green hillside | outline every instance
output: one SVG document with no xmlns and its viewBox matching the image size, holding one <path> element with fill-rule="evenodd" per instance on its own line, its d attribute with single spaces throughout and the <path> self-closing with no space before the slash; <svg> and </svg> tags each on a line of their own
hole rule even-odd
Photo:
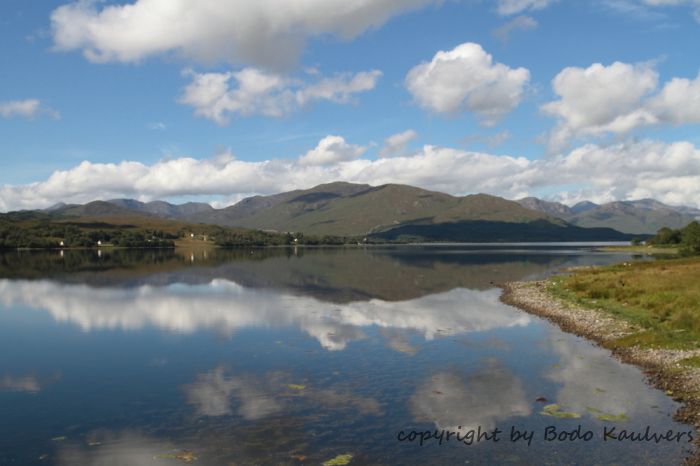
<svg viewBox="0 0 700 466">
<path fill-rule="evenodd" d="M 517 223 L 545 219 L 557 224 L 564 224 L 561 220 L 551 218 L 545 214 L 524 208 L 518 204 L 498 197 L 480 194 L 463 197 L 458 197 L 404 185 L 393 184 L 374 187 L 344 183 L 333 183 L 302 191 L 296 191 L 275 196 L 251 198 L 221 212 L 214 219 L 199 217 L 198 221 L 211 222 L 231 226 L 282 231 L 298 231 L 306 234 L 347 236 L 364 235 L 385 231 L 405 224 L 436 224 L 469 220 L 485 220 Z"/>
</svg>

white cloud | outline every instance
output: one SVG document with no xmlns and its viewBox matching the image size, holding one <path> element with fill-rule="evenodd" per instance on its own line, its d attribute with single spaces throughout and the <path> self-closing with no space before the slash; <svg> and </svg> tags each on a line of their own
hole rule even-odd
<svg viewBox="0 0 700 466">
<path fill-rule="evenodd" d="M 647 106 L 658 118 L 661 121 L 673 124 L 700 123 L 700 74 L 693 80 L 679 78 L 675 78 L 666 83 L 660 92 L 653 98 L 649 101 Z"/>
<path fill-rule="evenodd" d="M 362 146 L 348 144 L 342 136 L 327 136 L 318 143 L 317 147 L 309 151 L 303 156 L 299 158 L 299 164 L 303 166 L 317 166 L 330 165 L 359 158 L 366 152 L 367 148 Z"/>
<path fill-rule="evenodd" d="M 259 161 L 195 159 L 187 157 L 167 159 L 149 165 L 139 162 L 125 161 L 118 163 L 94 163 L 86 161 L 73 168 L 54 172 L 47 180 L 20 186 L 5 186 L 0 189 L 0 210 L 48 207 L 60 200 L 67 202 L 86 202 L 97 199 L 132 197 L 148 200 L 180 196 L 214 195 L 231 196 L 238 194 L 268 194 L 340 180 L 370 184 L 403 183 L 454 193 L 481 191 L 520 196 L 528 185 L 525 181 L 531 162 L 526 159 L 426 146 L 421 151 L 410 157 L 383 158 L 376 160 L 361 158 L 324 165 L 304 163 L 300 160 L 278 159 Z"/>
<path fill-rule="evenodd" d="M 504 43 L 508 41 L 511 33 L 519 31 L 524 31 L 536 29 L 538 25 L 537 21 L 532 17 L 525 15 L 521 15 L 514 18 L 498 28 L 494 29 L 493 35 L 500 39 Z"/>
<path fill-rule="evenodd" d="M 413 130 L 410 129 L 403 132 L 392 135 L 385 139 L 384 145 L 379 154 L 380 157 L 384 157 L 401 156 L 405 155 L 406 150 L 409 143 L 417 138 L 417 133 Z"/>
<path fill-rule="evenodd" d="M 59 112 L 46 106 L 39 99 L 27 99 L 23 100 L 0 102 L 0 116 L 4 118 L 9 118 L 18 117 L 32 119 L 44 115 L 57 119 L 60 117 Z"/>
<path fill-rule="evenodd" d="M 587 199 L 597 202 L 653 198 L 670 205 L 685 205 L 700 206 L 700 149 L 687 142 L 679 142 L 671 144 L 650 140 L 638 142 L 620 143 L 607 148 L 592 144 L 575 149 L 567 155 L 559 157 L 549 163 L 548 170 L 557 176 L 561 183 L 581 184 L 586 187 L 573 191 L 561 191 L 557 198 L 568 203 Z"/>
<path fill-rule="evenodd" d="M 340 180 L 368 184 L 402 183 L 458 195 L 483 192 L 514 199 L 531 195 L 543 190 L 566 202 L 589 199 L 597 202 L 652 197 L 666 203 L 700 206 L 700 149 L 688 142 L 667 143 L 656 141 L 625 142 L 606 147 L 594 144 L 585 145 L 565 154 L 538 160 L 431 146 L 426 146 L 410 156 L 387 157 L 374 160 L 359 156 L 365 147 L 349 145 L 341 137 L 332 137 L 298 159 L 275 159 L 253 162 L 227 157 L 211 159 L 177 158 L 162 160 L 151 165 L 126 161 L 116 164 L 83 162 L 74 168 L 54 172 L 48 179 L 34 183 L 0 188 L 0 210 L 49 207 L 59 201 L 80 203 L 100 199 L 131 197 L 147 200 L 192 196 L 227 196 L 230 200 L 253 194 L 272 194 Z"/>
<path fill-rule="evenodd" d="M 498 0 L 497 5 L 497 12 L 502 15 L 511 15 L 520 13 L 529 10 L 539 10 L 544 8 L 558 0 Z"/>
<path fill-rule="evenodd" d="M 406 77 L 406 86 L 417 104 L 433 112 L 453 115 L 466 111 L 475 113 L 486 125 L 492 125 L 516 107 L 521 101 L 525 87 L 531 77 L 529 71 L 524 68 L 512 69 L 505 65 L 493 62 L 493 58 L 477 43 L 464 43 L 449 51 L 439 51 L 429 63 L 423 63 L 413 68 Z"/>
<path fill-rule="evenodd" d="M 88 60 L 100 63 L 115 61 L 136 62 L 155 55 L 178 55 L 201 62 L 226 61 L 274 68 L 285 67 L 295 64 L 307 39 L 330 34 L 348 41 L 369 29 L 379 27 L 393 16 L 432 4 L 439 4 L 442 0 L 296 0 L 292 2 L 285 0 L 197 0 L 137 0 L 128 4 L 106 5 L 94 0 L 80 0 L 59 7 L 51 15 L 52 29 L 55 46 L 58 50 L 82 50 Z"/>
<path fill-rule="evenodd" d="M 195 115 L 210 119 L 221 125 L 227 124 L 232 115 L 246 117 L 257 115 L 280 118 L 316 101 L 323 100 L 343 104 L 350 102 L 353 95 L 374 89 L 382 73 L 376 70 L 350 74 L 342 74 L 329 78 L 322 78 L 316 82 L 310 83 L 254 68 L 246 68 L 237 72 L 217 73 L 196 73 L 190 70 L 185 70 L 185 75 L 193 77 L 191 83 L 186 86 L 179 102 L 194 107 Z"/>
<path fill-rule="evenodd" d="M 640 127 L 652 125 L 700 123 L 700 105 L 693 105 L 693 101 L 700 103 L 700 75 L 694 80 L 675 78 L 666 83 L 659 92 L 658 87 L 659 75 L 650 64 L 633 65 L 619 62 L 606 66 L 596 63 L 585 69 L 575 67 L 565 68 L 553 79 L 553 89 L 560 99 L 543 105 L 542 111 L 557 118 L 559 123 L 549 136 L 551 148 L 561 148 L 577 137 L 623 134 Z"/>
</svg>

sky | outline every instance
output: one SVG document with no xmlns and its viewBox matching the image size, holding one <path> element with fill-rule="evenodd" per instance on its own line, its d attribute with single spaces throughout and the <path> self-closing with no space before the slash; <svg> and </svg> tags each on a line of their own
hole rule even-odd
<svg viewBox="0 0 700 466">
<path fill-rule="evenodd" d="M 269 194 L 336 181 L 372 184 L 403 183 L 457 195 L 488 193 L 511 199 L 532 196 L 572 204 L 585 199 L 600 202 L 653 198 L 672 205 L 700 206 L 700 0 L 77 0 L 3 0 L 0 4 L 0 211 L 45 208 L 60 202 L 79 203 L 116 198 L 207 202 L 221 208 L 253 194 Z"/>
</svg>

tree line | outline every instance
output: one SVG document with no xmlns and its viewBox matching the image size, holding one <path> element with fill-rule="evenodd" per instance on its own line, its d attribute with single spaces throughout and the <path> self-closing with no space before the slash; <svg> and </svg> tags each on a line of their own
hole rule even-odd
<svg viewBox="0 0 700 466">
<path fill-rule="evenodd" d="M 159 229 L 114 225 L 103 223 L 75 223 L 46 220 L 19 221 L 0 215 L 0 249 L 11 249 L 24 248 L 39 249 L 62 248 L 89 248 L 101 246 L 110 246 L 126 248 L 175 248 L 175 240 L 189 238 L 207 241 L 224 248 L 305 245 L 340 245 L 358 242 L 357 238 L 330 236 L 307 236 L 300 233 L 283 233 L 220 227 L 208 225 L 184 226 L 174 233 Z"/>
<path fill-rule="evenodd" d="M 687 254 L 696 255 L 700 254 L 700 222 L 694 221 L 683 228 L 678 229 L 674 229 L 666 227 L 660 229 L 647 243 L 658 246 L 676 246 L 681 248 L 681 252 Z"/>
</svg>

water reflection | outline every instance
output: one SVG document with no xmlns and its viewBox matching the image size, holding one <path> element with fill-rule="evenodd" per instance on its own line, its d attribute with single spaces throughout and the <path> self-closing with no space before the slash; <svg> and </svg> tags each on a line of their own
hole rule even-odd
<svg viewBox="0 0 700 466">
<path fill-rule="evenodd" d="M 43 388 L 56 382 L 61 379 L 61 374 L 57 373 L 49 377 L 40 377 L 34 374 L 24 375 L 15 375 L 7 373 L 0 377 L 0 391 L 23 392 L 33 394 L 39 393 Z"/>
<path fill-rule="evenodd" d="M 396 442 L 396 433 L 405 429 L 506 429 L 513 424 L 536 431 L 546 425 L 601 427 L 596 413 L 627 414 L 630 424 L 646 423 L 658 430 L 681 428 L 668 417 L 677 406 L 661 393 L 644 386 L 642 373 L 612 359 L 607 352 L 560 332 L 543 321 L 500 303 L 497 282 L 541 277 L 563 267 L 617 261 L 621 257 L 571 249 L 552 251 L 537 249 L 428 248 L 226 251 L 104 251 L 101 257 L 89 251 L 38 254 L 0 253 L 0 464 L 120 465 L 177 464 L 197 456 L 196 464 L 321 464 L 341 454 L 353 454 L 352 464 L 574 464 L 585 454 L 598 464 L 667 464 L 683 457 L 684 445 L 550 444 L 541 442 L 522 448 L 505 443 L 463 446 L 421 447 Z M 543 416 L 539 396 L 583 417 L 574 421 Z"/>
<path fill-rule="evenodd" d="M 459 248 L 412 248 L 334 249 L 301 249 L 295 254 L 290 249 L 272 249 L 235 251 L 217 250 L 206 252 L 141 251 L 117 250 L 106 252 L 101 258 L 89 251 L 67 251 L 64 259 L 52 252 L 0 253 L 0 278 L 36 280 L 48 278 L 59 282 L 111 288 L 121 287 L 166 286 L 174 284 L 203 285 L 220 278 L 248 288 L 271 290 L 313 297 L 327 302 L 344 303 L 376 298 L 386 301 L 405 301 L 460 287 L 487 291 L 502 282 L 541 277 L 561 268 L 605 263 L 630 259 L 627 255 L 597 254 L 582 250 L 546 251 L 538 248 L 507 253 L 503 251 Z M 199 259 L 192 263 L 189 254 L 199 254 Z"/>
<path fill-rule="evenodd" d="M 16 377 L 11 375 L 5 375 L 0 378 L 0 390 L 34 393 L 38 393 L 41 389 L 42 386 L 37 377 L 33 375 Z"/>
<path fill-rule="evenodd" d="M 495 366 L 474 373 L 438 372 L 422 382 L 410 400 L 411 410 L 417 422 L 434 422 L 437 428 L 457 432 L 480 428 L 489 430 L 495 428 L 497 423 L 516 417 L 531 415 L 531 406 L 527 400 L 521 380 L 507 369 Z"/>
<path fill-rule="evenodd" d="M 560 337 L 555 334 L 550 334 L 548 343 L 551 349 L 559 357 L 559 363 L 546 372 L 545 376 L 556 383 L 558 388 L 555 397 L 556 403 L 562 406 L 565 410 L 585 414 L 605 413 L 611 415 L 623 415 L 633 422 L 648 416 L 651 408 L 657 402 L 651 391 L 645 390 L 643 376 L 632 366 L 621 365 L 612 360 L 607 351 L 587 343 L 577 344 L 570 339 Z M 631 381 L 638 382 L 633 385 Z"/>
<path fill-rule="evenodd" d="M 176 456 L 184 452 L 170 442 L 146 435 L 137 431 L 128 430 L 123 432 L 102 431 L 93 433 L 88 444 L 82 444 L 69 442 L 59 448 L 57 455 L 57 464 L 61 466 L 74 466 L 78 465 L 85 466 L 151 466 L 159 464 L 172 464 Z"/>
<path fill-rule="evenodd" d="M 237 377 L 227 376 L 225 367 L 220 366 L 209 372 L 198 375 L 196 382 L 184 387 L 188 403 L 194 406 L 199 416 L 219 416 L 228 415 L 233 412 L 232 403 L 232 397 L 236 398 L 238 407 L 237 411 L 245 420 L 257 420 L 279 412 L 283 409 L 281 402 L 277 401 L 275 392 L 279 387 L 284 376 L 276 373 L 261 377 L 249 374 Z"/>
<path fill-rule="evenodd" d="M 150 326 L 173 332 L 190 333 L 208 328 L 229 335 L 239 329 L 250 327 L 297 327 L 318 340 L 323 347 L 332 350 L 343 350 L 349 342 L 363 338 L 362 327 L 377 326 L 381 328 L 411 330 L 419 333 L 428 341 L 437 337 L 507 327 L 528 326 L 532 317 L 500 304 L 500 290 L 494 289 L 485 291 L 458 289 L 404 302 L 390 302 L 374 299 L 369 301 L 330 305 L 315 298 L 249 289 L 228 281 L 217 279 L 206 285 L 191 285 L 178 284 L 162 287 L 144 286 L 132 288 L 95 288 L 84 285 L 61 284 L 52 281 L 0 280 L 0 301 L 6 306 L 28 307 L 48 311 L 56 321 L 73 323 L 85 331 L 108 329 L 135 330 Z"/>
<path fill-rule="evenodd" d="M 301 384 L 288 373 L 280 371 L 273 371 L 260 375 L 249 373 L 235 375 L 226 367 L 221 365 L 205 373 L 198 374 L 195 382 L 182 387 L 188 404 L 192 406 L 199 417 L 216 417 L 236 414 L 248 421 L 255 421 L 284 413 L 288 415 L 294 412 L 300 412 L 305 409 L 323 407 L 329 410 L 339 410 L 350 409 L 361 415 L 383 416 L 384 412 L 380 402 L 372 397 L 353 394 L 349 389 L 340 387 L 316 387 L 305 383 Z"/>
</svg>

